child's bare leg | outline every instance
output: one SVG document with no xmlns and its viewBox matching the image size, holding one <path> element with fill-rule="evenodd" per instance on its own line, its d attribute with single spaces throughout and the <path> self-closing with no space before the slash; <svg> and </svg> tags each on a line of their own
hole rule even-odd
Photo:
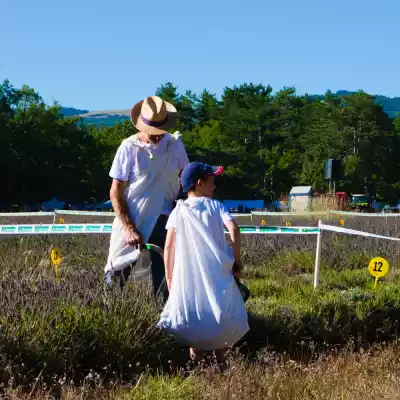
<svg viewBox="0 0 400 400">
<path fill-rule="evenodd" d="M 200 361 L 204 356 L 204 351 L 201 350 L 197 350 L 191 347 L 190 348 L 190 356 L 191 360 L 196 361 Z"/>
</svg>

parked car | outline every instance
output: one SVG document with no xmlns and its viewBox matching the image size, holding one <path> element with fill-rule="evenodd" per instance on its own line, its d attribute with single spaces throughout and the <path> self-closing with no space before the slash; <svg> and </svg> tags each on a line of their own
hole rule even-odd
<svg viewBox="0 0 400 400">
<path fill-rule="evenodd" d="M 372 212 L 373 208 L 372 207 L 374 200 L 372 196 L 364 194 L 351 194 L 351 199 L 349 203 L 349 207 L 352 211 L 359 212 Z"/>
</svg>

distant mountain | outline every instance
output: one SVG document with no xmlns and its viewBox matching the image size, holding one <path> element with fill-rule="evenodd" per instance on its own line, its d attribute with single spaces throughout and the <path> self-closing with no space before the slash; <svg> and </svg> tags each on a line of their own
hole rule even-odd
<svg viewBox="0 0 400 400">
<path fill-rule="evenodd" d="M 105 126 L 111 126 L 117 123 L 130 119 L 130 109 L 126 110 L 110 110 L 90 112 L 85 113 L 80 115 L 84 122 L 88 124 L 94 124 L 99 125 L 101 124 Z"/>
<path fill-rule="evenodd" d="M 89 124 L 94 124 L 98 125 L 111 126 L 117 123 L 122 122 L 130 118 L 130 110 L 115 110 L 97 111 L 91 112 L 87 110 L 82 110 L 69 107 L 62 107 L 60 110 L 60 114 L 67 116 L 78 116 L 82 119 L 84 123 Z"/>
<path fill-rule="evenodd" d="M 84 123 L 91 125 L 95 124 L 96 125 L 112 126 L 118 123 L 120 123 L 130 119 L 130 117 L 120 115 L 116 114 L 117 115 L 105 115 L 102 117 L 99 116 L 95 118 L 90 117 L 86 118 L 83 118 Z"/>
<path fill-rule="evenodd" d="M 377 103 L 381 105 L 384 109 L 387 114 L 391 117 L 395 117 L 396 115 L 400 113 L 400 97 L 390 98 L 385 96 L 377 95 L 375 98 Z"/>
<path fill-rule="evenodd" d="M 88 110 L 82 110 L 70 107 L 61 107 L 60 110 L 60 114 L 61 114 L 67 117 L 70 116 L 76 116 L 82 114 L 88 113 Z"/>
<path fill-rule="evenodd" d="M 97 111 L 91 112 L 87 110 L 82 110 L 69 107 L 62 107 L 59 112 L 65 116 L 80 116 L 85 124 L 94 124 L 98 125 L 111 126 L 117 123 L 130 119 L 130 110 L 113 110 Z M 381 105 L 389 116 L 393 118 L 400 113 L 400 97 L 396 97 L 392 98 L 380 95 L 375 95 L 376 103 Z M 347 96 L 355 92 L 340 90 L 335 93 L 340 96 Z M 321 95 L 311 95 L 311 97 L 316 99 L 324 97 Z"/>
</svg>

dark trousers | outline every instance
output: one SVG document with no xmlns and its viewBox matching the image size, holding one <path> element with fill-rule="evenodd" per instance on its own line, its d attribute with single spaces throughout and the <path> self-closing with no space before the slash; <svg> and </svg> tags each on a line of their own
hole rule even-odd
<svg viewBox="0 0 400 400">
<path fill-rule="evenodd" d="M 164 281 L 165 275 L 165 270 L 163 257 L 154 251 L 150 251 L 151 261 L 151 267 L 153 288 L 156 295 L 161 294 L 165 302 L 168 295 L 168 290 Z M 149 243 L 154 244 L 164 250 L 166 237 L 167 232 L 165 228 L 168 220 L 168 216 L 162 215 L 158 218 L 157 222 L 149 239 Z M 131 273 L 134 268 L 134 264 L 119 271 L 116 271 L 114 275 L 119 278 L 121 290 L 123 288 Z"/>
</svg>

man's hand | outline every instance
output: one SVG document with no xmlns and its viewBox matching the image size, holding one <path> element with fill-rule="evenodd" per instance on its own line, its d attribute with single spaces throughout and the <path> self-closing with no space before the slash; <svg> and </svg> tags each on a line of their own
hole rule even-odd
<svg viewBox="0 0 400 400">
<path fill-rule="evenodd" d="M 125 230 L 125 238 L 128 244 L 135 248 L 136 249 L 143 249 L 145 246 L 143 239 L 141 235 L 137 230 L 132 227 L 126 227 Z"/>
<path fill-rule="evenodd" d="M 121 181 L 114 178 L 112 184 L 110 191 L 110 198 L 112 202 L 113 207 L 117 216 L 123 224 L 125 233 L 125 238 L 127 243 L 135 248 L 139 248 L 140 249 L 144 248 L 143 238 L 142 238 L 140 233 L 132 222 L 129 215 L 129 210 L 126 202 L 124 193 L 127 186 L 127 182 Z"/>
</svg>

